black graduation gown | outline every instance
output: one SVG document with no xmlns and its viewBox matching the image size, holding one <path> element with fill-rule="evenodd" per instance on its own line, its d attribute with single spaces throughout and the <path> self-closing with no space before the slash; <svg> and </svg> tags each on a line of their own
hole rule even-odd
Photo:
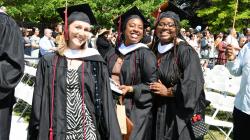
<svg viewBox="0 0 250 140">
<path fill-rule="evenodd" d="M 98 140 L 121 140 L 121 134 L 115 111 L 115 107 L 109 83 L 108 71 L 103 59 L 100 55 L 95 55 L 91 56 L 82 58 L 84 62 L 84 100 L 87 107 L 89 111 L 92 115 L 94 124 L 95 124 L 97 133 Z M 50 117 L 51 105 L 51 96 L 52 74 L 53 61 L 55 54 L 43 56 L 39 62 L 37 70 L 36 78 L 36 82 L 34 91 L 31 118 L 29 125 L 28 132 L 28 139 L 33 140 L 48 140 L 49 136 Z M 54 140 L 64 140 L 66 133 L 66 83 L 67 61 L 65 57 L 59 56 L 56 68 L 56 74 L 54 98 L 53 129 L 54 136 Z M 102 122 L 106 128 L 104 134 L 107 136 L 101 135 L 101 128 L 97 127 L 96 115 L 95 106 L 95 86 L 93 73 L 92 66 L 92 61 L 97 63 L 98 84 L 99 91 L 102 102 L 102 110 L 104 118 L 104 121 Z M 81 65 L 78 70 L 80 78 L 82 74 Z M 79 77 L 79 82 L 82 83 Z"/>
<path fill-rule="evenodd" d="M 158 74 L 159 78 L 163 84 L 167 87 L 174 87 L 174 97 L 164 97 L 156 95 L 154 99 L 154 122 L 154 137 L 151 139 L 160 140 L 187 140 L 194 139 L 193 134 L 190 130 L 190 122 L 191 116 L 195 113 L 200 112 L 203 116 L 205 112 L 205 105 L 203 104 L 205 100 L 205 96 L 203 88 L 204 83 L 202 69 L 201 71 L 200 61 L 198 56 L 194 49 L 185 43 L 180 41 L 180 45 L 176 46 L 176 54 L 174 47 L 162 55 L 158 70 Z"/>
<path fill-rule="evenodd" d="M 14 94 L 14 90 L 16 86 L 19 82 L 23 74 L 24 68 L 24 52 L 23 39 L 19 28 L 15 21 L 10 17 L 4 13 L 0 12 L 0 108 L 7 107 L 11 107 L 15 102 Z"/>
<path fill-rule="evenodd" d="M 153 82 L 157 80 L 156 61 L 156 57 L 150 49 L 141 47 L 131 52 L 124 56 L 124 60 L 121 68 L 120 79 L 120 85 L 132 85 L 135 92 L 126 94 L 124 101 L 127 116 L 131 119 L 134 125 L 130 138 L 130 140 L 151 140 L 152 126 L 152 94 L 149 88 L 148 83 Z M 114 65 L 118 57 L 119 52 L 112 49 L 107 53 L 106 58 L 105 58 L 108 65 L 109 72 L 111 76 Z"/>
</svg>

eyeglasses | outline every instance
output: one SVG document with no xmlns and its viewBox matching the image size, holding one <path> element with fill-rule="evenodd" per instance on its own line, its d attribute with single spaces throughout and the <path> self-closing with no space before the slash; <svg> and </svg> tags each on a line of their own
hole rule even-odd
<svg viewBox="0 0 250 140">
<path fill-rule="evenodd" d="M 160 22 L 158 25 L 159 28 L 162 28 L 166 26 L 171 27 L 175 27 L 175 23 L 173 22 L 166 23 Z"/>
</svg>

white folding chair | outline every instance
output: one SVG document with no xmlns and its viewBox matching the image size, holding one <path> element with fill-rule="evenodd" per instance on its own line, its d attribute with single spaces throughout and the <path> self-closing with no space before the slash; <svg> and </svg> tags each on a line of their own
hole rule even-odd
<svg viewBox="0 0 250 140">
<path fill-rule="evenodd" d="M 21 115 L 18 120 L 19 121 L 24 114 L 28 108 L 28 107 L 32 105 L 33 92 L 34 88 L 35 81 L 36 69 L 32 67 L 28 66 L 25 65 L 24 74 L 19 83 L 15 89 L 15 96 L 17 99 L 17 103 L 12 107 L 14 108 L 19 103 L 20 99 L 26 103 L 26 105 L 21 114 Z"/>
<path fill-rule="evenodd" d="M 240 89 L 241 77 L 242 76 L 238 77 L 233 76 L 229 79 L 228 88 L 227 87 L 226 92 L 231 93 L 229 94 L 236 95 L 239 91 Z"/>
<path fill-rule="evenodd" d="M 214 126 L 220 130 L 225 136 L 225 140 L 229 139 L 229 137 L 233 129 L 233 123 L 229 121 L 228 120 L 229 117 L 232 117 L 233 107 L 234 109 L 234 103 L 235 97 L 227 96 L 225 93 L 224 95 L 222 94 L 210 91 L 206 91 L 206 99 L 210 101 L 212 103 L 210 104 L 213 109 L 215 109 L 214 113 L 211 115 L 213 116 L 205 115 L 205 123 L 209 126 Z M 218 117 L 218 113 L 221 112 L 226 112 L 227 114 L 227 118 L 223 120 Z M 227 128 L 229 129 L 228 132 L 227 132 L 221 128 Z M 213 139 L 217 139 L 210 133 L 209 134 Z"/>
</svg>

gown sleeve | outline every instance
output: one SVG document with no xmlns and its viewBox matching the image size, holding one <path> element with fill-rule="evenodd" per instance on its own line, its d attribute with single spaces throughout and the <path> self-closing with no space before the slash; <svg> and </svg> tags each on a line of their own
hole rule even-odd
<svg viewBox="0 0 250 140">
<path fill-rule="evenodd" d="M 151 103 L 152 95 L 148 86 L 148 82 L 149 83 L 153 82 L 157 80 L 156 69 L 156 59 L 155 55 L 151 51 L 144 49 L 144 53 L 141 55 L 140 56 L 140 69 L 142 82 L 140 83 L 141 84 L 133 85 L 134 92 L 134 96 L 135 102 L 139 102 L 141 104 L 145 105 L 145 107 L 146 107 L 150 100 L 150 105 Z"/>
<path fill-rule="evenodd" d="M 33 140 L 37 139 L 38 135 L 40 119 L 41 114 L 40 116 L 42 105 L 42 99 L 45 81 L 45 71 L 46 65 L 44 58 L 41 58 L 38 64 L 36 75 L 36 79 L 34 89 L 32 105 L 31 115 L 30 118 L 28 130 L 28 134 L 27 139 L 29 140 Z"/>
<path fill-rule="evenodd" d="M 109 77 L 108 70 L 106 66 L 107 65 L 102 65 L 102 80 L 101 87 L 103 95 L 103 111 L 105 119 L 106 128 L 107 128 L 108 139 L 111 140 L 122 140 L 122 138 L 120 129 L 117 118 L 115 109 L 115 105 L 113 101 L 112 92 L 110 88 Z"/>
<path fill-rule="evenodd" d="M 134 97 L 135 106 L 134 108 L 131 112 L 130 118 L 131 117 L 133 122 L 135 125 L 130 136 L 130 139 L 137 140 L 142 140 L 142 139 L 146 140 L 150 140 L 152 131 L 151 129 L 152 123 L 152 113 L 153 99 L 153 95 L 150 90 L 148 84 L 148 83 L 153 82 L 157 80 L 156 69 L 156 59 L 154 54 L 149 50 L 145 49 L 145 53 L 144 51 L 140 56 L 140 67 L 141 83 L 137 84 L 138 85 L 133 85 L 134 93 L 133 91 Z"/>
<path fill-rule="evenodd" d="M 24 68 L 24 45 L 20 31 L 19 27 L 17 25 L 13 19 L 2 13 L 0 13 L 0 100 L 3 99 L 14 92 L 14 89 L 19 82 L 23 74 Z"/>
<path fill-rule="evenodd" d="M 180 91 L 177 91 L 176 95 L 178 104 L 177 105 L 179 108 L 179 114 L 181 118 L 190 118 L 191 116 L 194 112 L 197 104 L 199 100 L 200 96 L 203 92 L 203 84 L 204 86 L 203 74 L 201 68 L 200 61 L 198 56 L 194 49 L 193 49 L 189 46 L 181 46 L 180 49 L 178 56 L 179 69 L 182 71 L 182 76 L 180 79 Z"/>
</svg>

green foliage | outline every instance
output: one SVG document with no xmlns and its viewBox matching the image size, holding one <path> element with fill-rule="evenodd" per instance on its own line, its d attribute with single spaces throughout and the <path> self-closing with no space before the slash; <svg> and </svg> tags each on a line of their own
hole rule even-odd
<svg viewBox="0 0 250 140">
<path fill-rule="evenodd" d="M 202 9 L 197 11 L 197 15 L 206 21 L 207 21 L 210 30 L 212 30 L 213 32 L 226 31 L 227 31 L 227 29 L 233 26 L 233 21 L 235 12 L 236 4 L 236 0 L 212 0 L 212 6 L 208 7 L 209 8 Z M 239 2 L 237 10 L 237 14 L 235 20 L 235 27 L 237 31 L 242 31 L 242 29 L 247 27 L 248 24 L 249 26 L 250 20 L 250 13 L 249 9 L 250 5 L 249 0 L 239 0 Z"/>
<path fill-rule="evenodd" d="M 189 29 L 188 28 L 190 27 L 189 20 L 181 20 L 180 24 L 181 28 Z"/>
<path fill-rule="evenodd" d="M 19 21 L 23 21 L 37 23 L 41 22 L 46 23 L 55 23 L 61 21 L 61 19 L 56 11 L 56 9 L 60 7 L 64 7 L 66 0 L 0 0 L 0 4 L 6 6 L 8 10 L 7 13 L 12 16 L 15 20 Z M 114 26 L 113 20 L 130 8 L 134 6 L 139 7 L 145 16 L 153 21 L 153 17 L 151 16 L 151 12 L 155 10 L 164 0 L 68 0 L 68 5 L 74 5 L 82 3 L 89 3 L 96 17 L 99 24 L 105 27 L 109 28 Z M 233 23 L 234 12 L 236 0 L 212 0 L 212 6 L 197 11 L 197 15 L 207 22 L 208 26 L 213 32 L 226 31 L 230 27 L 232 27 Z M 236 22 L 235 26 L 238 31 L 240 31 L 244 28 L 250 23 L 250 11 L 248 10 L 250 6 L 249 0 L 239 0 L 238 10 L 236 18 Z M 182 21 L 182 27 L 190 27 L 189 23 L 186 21 Z"/>
<path fill-rule="evenodd" d="M 141 9 L 144 15 L 152 20 L 151 12 L 157 8 L 164 0 L 93 0 L 68 0 L 68 6 L 73 5 L 84 3 L 88 3 L 91 7 L 99 24 L 103 26 L 108 28 L 113 26 L 113 20 L 121 14 L 130 8 L 136 6 Z M 15 20 L 19 21 L 23 21 L 37 23 L 41 22 L 50 23 L 55 23 L 61 21 L 61 19 L 56 11 L 57 8 L 61 7 L 65 7 L 65 0 L 4 0 L 2 4 L 6 6 L 8 10 L 7 13 L 12 16 Z M 1 4 L 1 0 L 0 3 Z"/>
</svg>

